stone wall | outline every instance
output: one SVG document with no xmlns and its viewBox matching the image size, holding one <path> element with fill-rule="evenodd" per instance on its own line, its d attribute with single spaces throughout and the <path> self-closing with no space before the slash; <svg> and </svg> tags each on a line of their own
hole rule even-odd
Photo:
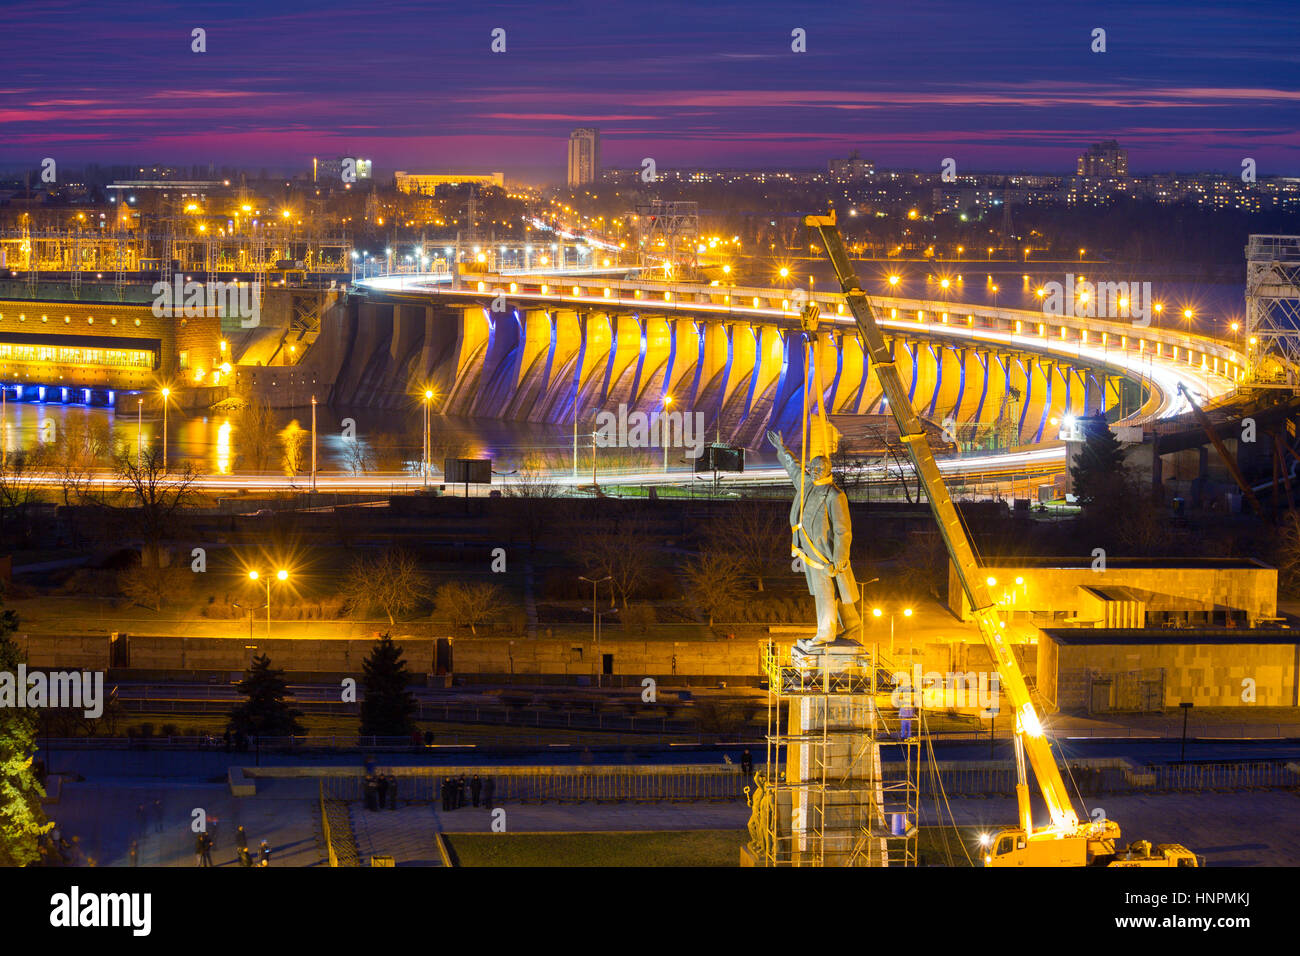
<svg viewBox="0 0 1300 956">
<path fill-rule="evenodd" d="M 275 666 L 292 673 L 357 673 L 374 643 L 372 639 L 248 639 L 139 636 L 129 638 L 130 668 L 142 671 L 241 671 L 255 654 L 268 654 Z M 686 676 L 759 677 L 762 641 L 753 638 L 711 642 L 605 641 L 599 647 L 600 656 L 610 655 L 610 674 L 626 678 Z M 593 676 L 599 663 L 593 643 L 590 639 L 527 639 L 461 638 L 451 641 L 454 672 L 459 675 L 538 675 Z M 32 666 L 103 670 L 110 665 L 108 636 L 64 636 L 18 635 L 17 640 Z M 437 638 L 398 638 L 409 667 L 416 674 L 433 672 Z"/>
<path fill-rule="evenodd" d="M 1044 633 L 1039 643 L 1037 684 L 1047 702 L 1062 710 L 1086 710 L 1089 704 L 1089 690 L 1094 677 L 1105 677 L 1139 671 L 1164 670 L 1164 708 L 1174 708 L 1184 701 L 1200 706 L 1299 706 L 1300 643 L 1250 643 L 1249 631 L 1242 633 L 1242 643 L 1194 643 L 1194 634 L 1189 634 L 1187 643 L 1110 644 L 1106 643 L 1059 643 Z M 1254 680 L 1255 702 L 1243 701 L 1243 680 Z"/>
</svg>

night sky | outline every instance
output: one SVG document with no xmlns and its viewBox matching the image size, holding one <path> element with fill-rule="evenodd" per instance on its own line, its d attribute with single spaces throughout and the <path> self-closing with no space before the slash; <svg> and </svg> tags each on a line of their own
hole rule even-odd
<svg viewBox="0 0 1300 956">
<path fill-rule="evenodd" d="M 369 155 L 380 173 L 399 168 L 498 171 L 538 178 L 562 178 L 568 130 L 583 124 L 602 128 L 604 166 L 631 167 L 652 156 L 660 167 L 818 167 L 855 147 L 879 165 L 937 170 L 943 157 L 955 157 L 958 169 L 1070 172 L 1079 149 L 1106 137 L 1128 146 L 1133 172 L 1210 169 L 1238 174 L 1243 156 L 1256 159 L 1260 174 L 1300 175 L 1300 18 L 1294 1 L 1088 3 L 905 2 L 836 4 L 667 2 L 479 3 L 250 2 L 162 4 L 144 0 L 127 4 L 5 0 L 0 16 L 0 165 L 37 165 L 45 155 L 65 162 L 206 163 L 301 169 L 314 156 Z M 207 29 L 207 53 L 190 53 L 192 28 Z M 791 30 L 807 31 L 807 53 L 791 53 Z M 1090 52 L 1095 26 L 1107 31 L 1107 53 Z M 490 32 L 505 28 L 507 52 L 492 54 Z"/>
</svg>

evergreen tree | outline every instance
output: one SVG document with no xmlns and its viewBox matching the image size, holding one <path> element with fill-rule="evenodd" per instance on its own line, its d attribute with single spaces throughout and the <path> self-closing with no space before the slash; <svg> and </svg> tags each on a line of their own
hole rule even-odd
<svg viewBox="0 0 1300 956">
<path fill-rule="evenodd" d="M 1079 418 L 1078 423 L 1084 434 L 1084 443 L 1070 468 L 1074 494 L 1085 512 L 1121 512 L 1129 503 L 1129 477 L 1122 446 L 1108 425 L 1103 414 L 1097 415 Z"/>
<path fill-rule="evenodd" d="M 391 640 L 390 634 L 383 634 L 363 664 L 364 699 L 361 704 L 361 735 L 408 736 L 415 728 L 413 717 L 416 710 L 414 697 L 407 688 L 411 677 L 402 655 L 402 648 Z"/>
<path fill-rule="evenodd" d="M 34 710 L 3 706 L 0 710 L 0 867 L 27 866 L 40 859 L 39 838 L 54 826 L 46 820 L 40 801 L 45 794 L 33 771 L 37 719 Z M 16 678 L 18 665 L 24 661 L 24 656 L 10 636 L 18 627 L 17 616 L 11 609 L 0 612 L 0 672 L 7 672 Z M 16 693 L 25 693 L 26 688 L 16 688 Z"/>
<path fill-rule="evenodd" d="M 280 669 L 272 668 L 268 655 L 255 656 L 237 690 L 248 699 L 234 707 L 230 714 L 229 728 L 232 732 L 260 736 L 282 736 L 299 735 L 304 732 L 296 719 L 302 715 L 301 711 L 291 707 L 285 701 L 288 686 Z"/>
</svg>

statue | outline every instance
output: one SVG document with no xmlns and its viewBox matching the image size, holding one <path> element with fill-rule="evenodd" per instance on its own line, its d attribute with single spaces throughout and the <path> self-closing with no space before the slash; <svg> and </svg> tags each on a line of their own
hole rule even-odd
<svg viewBox="0 0 1300 956">
<path fill-rule="evenodd" d="M 781 436 L 772 430 L 767 432 L 768 441 L 773 445 L 795 488 L 795 499 L 791 508 L 792 554 L 801 561 L 809 590 L 816 602 L 817 632 L 811 643 L 813 647 L 828 645 L 840 639 L 853 640 L 860 627 L 860 618 L 855 605 L 859 598 L 858 588 L 850 564 L 851 527 L 847 496 L 833 481 L 830 458 L 838 443 L 838 431 L 826 421 L 821 428 L 809 428 L 809 461 L 801 477 L 801 464 L 785 445 Z"/>
</svg>

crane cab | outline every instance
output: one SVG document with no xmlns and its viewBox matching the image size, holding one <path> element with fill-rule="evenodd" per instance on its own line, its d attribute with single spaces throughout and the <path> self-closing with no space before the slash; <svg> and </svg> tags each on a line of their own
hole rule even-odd
<svg viewBox="0 0 1300 956">
<path fill-rule="evenodd" d="M 1008 828 L 997 832 L 986 840 L 982 840 L 983 862 L 986 867 L 1038 867 L 1085 866 L 1087 862 L 1088 841 L 1085 835 L 1059 835 L 1055 833 L 1037 833 L 1029 836 L 1022 828 Z"/>
</svg>

